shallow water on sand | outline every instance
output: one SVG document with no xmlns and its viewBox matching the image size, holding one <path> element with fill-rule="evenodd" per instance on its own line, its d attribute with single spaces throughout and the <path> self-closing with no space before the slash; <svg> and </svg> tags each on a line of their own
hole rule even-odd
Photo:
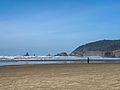
<svg viewBox="0 0 120 90">
<path fill-rule="evenodd" d="M 18 60 L 20 61 L 0 61 L 0 66 L 13 65 L 19 65 L 32 64 L 64 64 L 69 63 L 67 64 L 72 63 L 86 63 L 86 61 L 36 61 L 38 60 L 34 61 L 24 61 L 20 60 L 22 61 Z"/>
<path fill-rule="evenodd" d="M 8 61 L 3 60 L 5 61 L 0 61 L 0 66 L 14 65 L 19 65 L 32 64 L 64 64 L 77 63 L 87 63 L 87 61 L 85 60 L 71 61 L 68 60 L 67 62 L 66 60 L 64 61 L 65 60 L 59 61 L 61 60 L 57 61 L 58 60 L 54 61 L 47 61 L 43 60 L 45 61 L 35 60 L 30 60 L 32 61 L 28 60 L 17 60 L 19 61 L 12 60 L 10 61 L 6 60 Z M 89 64 L 90 63 L 120 63 L 120 60 L 90 60 Z"/>
</svg>

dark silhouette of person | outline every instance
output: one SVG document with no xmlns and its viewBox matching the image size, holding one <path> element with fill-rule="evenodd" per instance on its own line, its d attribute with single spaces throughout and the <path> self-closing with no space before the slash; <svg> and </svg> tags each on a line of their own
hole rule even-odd
<svg viewBox="0 0 120 90">
<path fill-rule="evenodd" d="M 89 64 L 89 60 L 90 61 L 88 56 L 87 61 L 88 65 Z"/>
</svg>

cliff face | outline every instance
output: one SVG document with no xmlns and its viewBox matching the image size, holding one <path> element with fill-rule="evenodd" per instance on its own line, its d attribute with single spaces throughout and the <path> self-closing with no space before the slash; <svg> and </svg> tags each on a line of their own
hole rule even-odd
<svg viewBox="0 0 120 90">
<path fill-rule="evenodd" d="M 115 56 L 118 57 L 120 56 L 120 40 L 102 40 L 98 41 L 90 43 L 80 46 L 73 51 L 70 55 L 79 56 L 103 56 L 110 57 L 108 56 L 113 57 Z"/>
<path fill-rule="evenodd" d="M 113 52 L 115 56 L 116 57 L 120 57 L 120 50 L 117 50 L 113 51 Z"/>
</svg>

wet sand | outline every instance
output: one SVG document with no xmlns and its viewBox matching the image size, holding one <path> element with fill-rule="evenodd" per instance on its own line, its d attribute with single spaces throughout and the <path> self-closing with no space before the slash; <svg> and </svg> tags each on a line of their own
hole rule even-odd
<svg viewBox="0 0 120 90">
<path fill-rule="evenodd" d="M 31 65 L 13 66 L 8 66 L 0 67 L 0 90 L 120 90 L 120 64 L 60 64 L 56 65 Z"/>
</svg>

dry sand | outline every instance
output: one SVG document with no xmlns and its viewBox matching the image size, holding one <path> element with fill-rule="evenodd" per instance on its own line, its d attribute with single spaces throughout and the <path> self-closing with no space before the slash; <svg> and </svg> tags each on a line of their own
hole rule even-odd
<svg viewBox="0 0 120 90">
<path fill-rule="evenodd" d="M 120 90 L 120 64 L 63 64 L 59 65 L 32 65 L 14 66 L 10 66 L 0 67 L 0 90 Z"/>
</svg>

